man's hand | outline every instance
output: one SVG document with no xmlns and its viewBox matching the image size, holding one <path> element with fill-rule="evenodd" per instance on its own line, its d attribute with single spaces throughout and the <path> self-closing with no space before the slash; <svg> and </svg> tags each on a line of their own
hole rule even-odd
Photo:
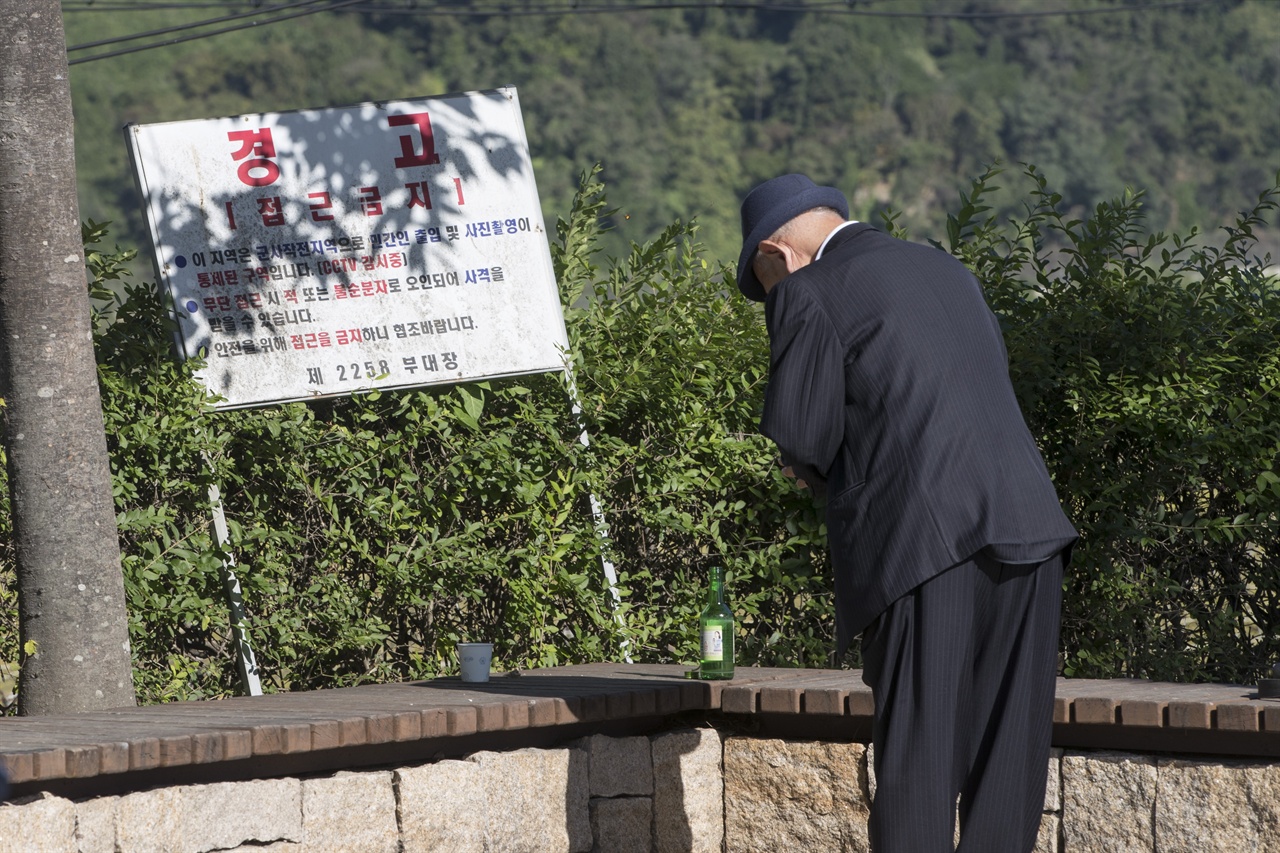
<svg viewBox="0 0 1280 853">
<path fill-rule="evenodd" d="M 803 490 L 808 489 L 808 484 L 803 480 L 798 478 L 791 466 L 783 466 L 782 471 L 783 475 L 788 478 L 794 480 L 796 487 Z"/>
</svg>

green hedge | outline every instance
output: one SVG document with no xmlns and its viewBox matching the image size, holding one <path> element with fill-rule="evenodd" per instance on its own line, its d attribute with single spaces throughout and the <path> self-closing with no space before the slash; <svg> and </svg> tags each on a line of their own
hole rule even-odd
<svg viewBox="0 0 1280 853">
<path fill-rule="evenodd" d="M 949 249 L 977 272 L 1005 329 L 1014 385 L 1063 499 L 1082 535 L 1066 582 L 1062 644 L 1065 674 L 1094 677 L 1134 676 L 1173 681 L 1251 681 L 1280 657 L 1280 481 L 1275 470 L 1280 440 L 1280 292 L 1267 260 L 1251 256 L 1253 232 L 1280 197 L 1274 186 L 1220 235 L 1144 235 L 1139 193 L 1099 206 L 1084 220 L 1060 212 L 1060 198 L 1033 167 L 1025 170 L 1031 189 L 1024 218 L 1003 226 L 984 216 L 996 171 L 979 178 L 948 226 Z"/>
<path fill-rule="evenodd" d="M 111 449 L 139 697 L 145 702 L 229 695 L 238 689 L 207 496 L 213 482 L 222 489 L 257 657 L 267 690 L 296 690 L 451 673 L 455 640 L 493 639 L 500 669 L 595 660 L 691 662 L 708 566 L 727 565 L 743 665 L 829 665 L 834 623 L 821 510 L 780 475 L 773 446 L 755 432 L 767 367 L 767 341 L 759 308 L 737 296 L 730 270 L 701 257 L 695 225 L 676 224 L 627 256 L 598 267 L 596 245 L 606 208 L 602 185 L 588 173 L 552 251 L 564 303 L 581 414 L 560 375 L 226 412 L 206 408 L 186 366 L 172 360 L 167 318 L 151 287 L 123 279 L 127 251 L 101 251 L 102 227 L 86 226 L 105 414 Z M 1277 195 L 1273 188 L 1231 229 L 1222 248 L 1194 248 L 1192 238 L 1142 237 L 1139 198 L 1127 197 L 1070 221 L 1034 169 L 1026 218 L 1009 224 L 982 218 L 995 172 L 980 177 L 949 221 L 948 248 L 979 272 L 1006 327 L 1013 380 L 1068 509 L 1084 535 L 1069 577 L 1063 638 L 1064 670 L 1073 675 L 1248 680 L 1276 656 L 1277 540 L 1280 354 L 1276 332 L 1280 296 L 1262 261 L 1248 257 L 1250 230 Z M 7 502 L 1 528 L 0 660 L 19 658 Z M 617 566 L 621 605 L 614 610 L 601 559 Z M 605 513 L 602 529 L 592 513 L 593 495 Z"/>
</svg>

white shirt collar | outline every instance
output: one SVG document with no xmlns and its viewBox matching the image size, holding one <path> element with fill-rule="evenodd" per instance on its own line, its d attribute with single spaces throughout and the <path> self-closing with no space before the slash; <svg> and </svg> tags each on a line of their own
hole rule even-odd
<svg viewBox="0 0 1280 853">
<path fill-rule="evenodd" d="M 834 236 L 842 229 L 853 224 L 857 224 L 857 220 L 849 220 L 838 225 L 829 233 L 820 246 L 814 256 L 813 260 L 818 260 L 822 255 L 827 245 Z"/>
</svg>

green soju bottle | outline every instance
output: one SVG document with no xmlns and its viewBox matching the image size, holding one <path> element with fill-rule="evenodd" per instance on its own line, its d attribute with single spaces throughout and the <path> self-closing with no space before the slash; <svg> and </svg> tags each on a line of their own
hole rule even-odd
<svg viewBox="0 0 1280 853">
<path fill-rule="evenodd" d="M 699 675 L 701 679 L 731 679 L 734 674 L 734 622 L 732 613 L 725 601 L 723 568 L 718 566 L 711 569 L 709 594 L 706 608 L 702 612 L 700 618 L 701 652 Z"/>
</svg>

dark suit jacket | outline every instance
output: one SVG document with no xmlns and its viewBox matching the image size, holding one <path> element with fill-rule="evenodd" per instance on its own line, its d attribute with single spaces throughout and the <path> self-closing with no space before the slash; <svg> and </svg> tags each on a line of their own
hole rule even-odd
<svg viewBox="0 0 1280 853">
<path fill-rule="evenodd" d="M 825 489 L 827 530 L 836 586 L 837 631 L 840 651 L 893 601 L 928 579 L 982 551 L 1003 562 L 1039 562 L 1073 543 L 1077 535 L 1063 512 L 1041 456 L 1023 418 L 1011 386 L 1002 334 L 974 276 L 956 259 L 940 250 L 895 239 L 865 224 L 855 222 L 833 236 L 819 259 L 787 277 L 769 292 L 765 305 L 771 348 L 770 375 L 761 427 L 800 478 Z"/>
</svg>

